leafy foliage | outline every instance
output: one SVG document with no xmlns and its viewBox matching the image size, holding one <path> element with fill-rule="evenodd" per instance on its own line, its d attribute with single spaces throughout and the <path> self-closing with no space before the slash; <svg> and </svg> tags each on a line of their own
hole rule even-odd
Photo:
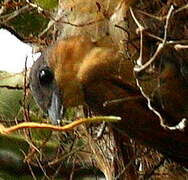
<svg viewBox="0 0 188 180">
<path fill-rule="evenodd" d="M 35 0 L 36 3 L 41 7 L 48 10 L 56 8 L 58 5 L 58 0 Z"/>
</svg>

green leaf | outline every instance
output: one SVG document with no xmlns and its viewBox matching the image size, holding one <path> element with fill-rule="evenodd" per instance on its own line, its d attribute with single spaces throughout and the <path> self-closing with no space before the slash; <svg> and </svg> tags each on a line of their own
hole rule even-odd
<svg viewBox="0 0 188 180">
<path fill-rule="evenodd" d="M 58 0 L 35 0 L 35 1 L 40 7 L 44 9 L 48 9 L 48 10 L 56 8 L 58 5 Z"/>
</svg>

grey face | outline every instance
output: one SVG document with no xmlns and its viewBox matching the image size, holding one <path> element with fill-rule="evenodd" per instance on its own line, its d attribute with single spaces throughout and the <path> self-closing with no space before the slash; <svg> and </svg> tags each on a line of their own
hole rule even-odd
<svg viewBox="0 0 188 180">
<path fill-rule="evenodd" d="M 56 84 L 52 70 L 49 68 L 45 60 L 44 59 L 44 55 L 41 55 L 39 59 L 33 64 L 30 74 L 30 87 L 34 97 L 36 101 L 43 111 L 48 114 L 53 124 L 57 124 L 60 120 L 63 113 L 61 105 L 62 105 L 61 100 L 61 96 Z"/>
</svg>

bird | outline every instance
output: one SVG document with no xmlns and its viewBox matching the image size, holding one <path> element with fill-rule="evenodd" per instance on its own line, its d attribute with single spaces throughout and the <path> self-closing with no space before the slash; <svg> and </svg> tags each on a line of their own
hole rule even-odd
<svg viewBox="0 0 188 180">
<path fill-rule="evenodd" d="M 105 43 L 95 42 L 86 36 L 74 36 L 59 40 L 44 50 L 38 60 L 32 66 L 29 79 L 30 87 L 32 93 L 36 101 L 43 111 L 47 113 L 51 119 L 53 124 L 58 124 L 64 115 L 66 108 L 82 105 L 88 107 L 97 115 L 109 115 L 118 116 L 122 118 L 120 122 L 110 125 L 114 129 L 121 134 L 127 135 L 137 142 L 156 149 L 172 159 L 186 166 L 188 165 L 188 140 L 186 135 L 188 131 L 186 126 L 183 132 L 175 128 L 174 130 L 166 129 L 160 125 L 159 117 L 148 107 L 148 101 L 143 96 L 135 81 L 135 76 L 133 71 L 134 65 L 131 60 L 125 59 L 123 55 L 113 43 L 106 45 Z"/>
</svg>

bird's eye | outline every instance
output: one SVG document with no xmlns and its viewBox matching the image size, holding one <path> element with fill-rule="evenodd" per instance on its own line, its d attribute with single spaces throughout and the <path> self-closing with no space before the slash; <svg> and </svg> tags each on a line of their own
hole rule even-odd
<svg viewBox="0 0 188 180">
<path fill-rule="evenodd" d="M 47 85 L 51 83 L 52 82 L 54 77 L 53 78 L 53 73 L 51 71 L 48 67 L 44 67 L 46 68 L 41 69 L 39 73 L 39 80 L 42 86 L 43 85 Z"/>
</svg>

